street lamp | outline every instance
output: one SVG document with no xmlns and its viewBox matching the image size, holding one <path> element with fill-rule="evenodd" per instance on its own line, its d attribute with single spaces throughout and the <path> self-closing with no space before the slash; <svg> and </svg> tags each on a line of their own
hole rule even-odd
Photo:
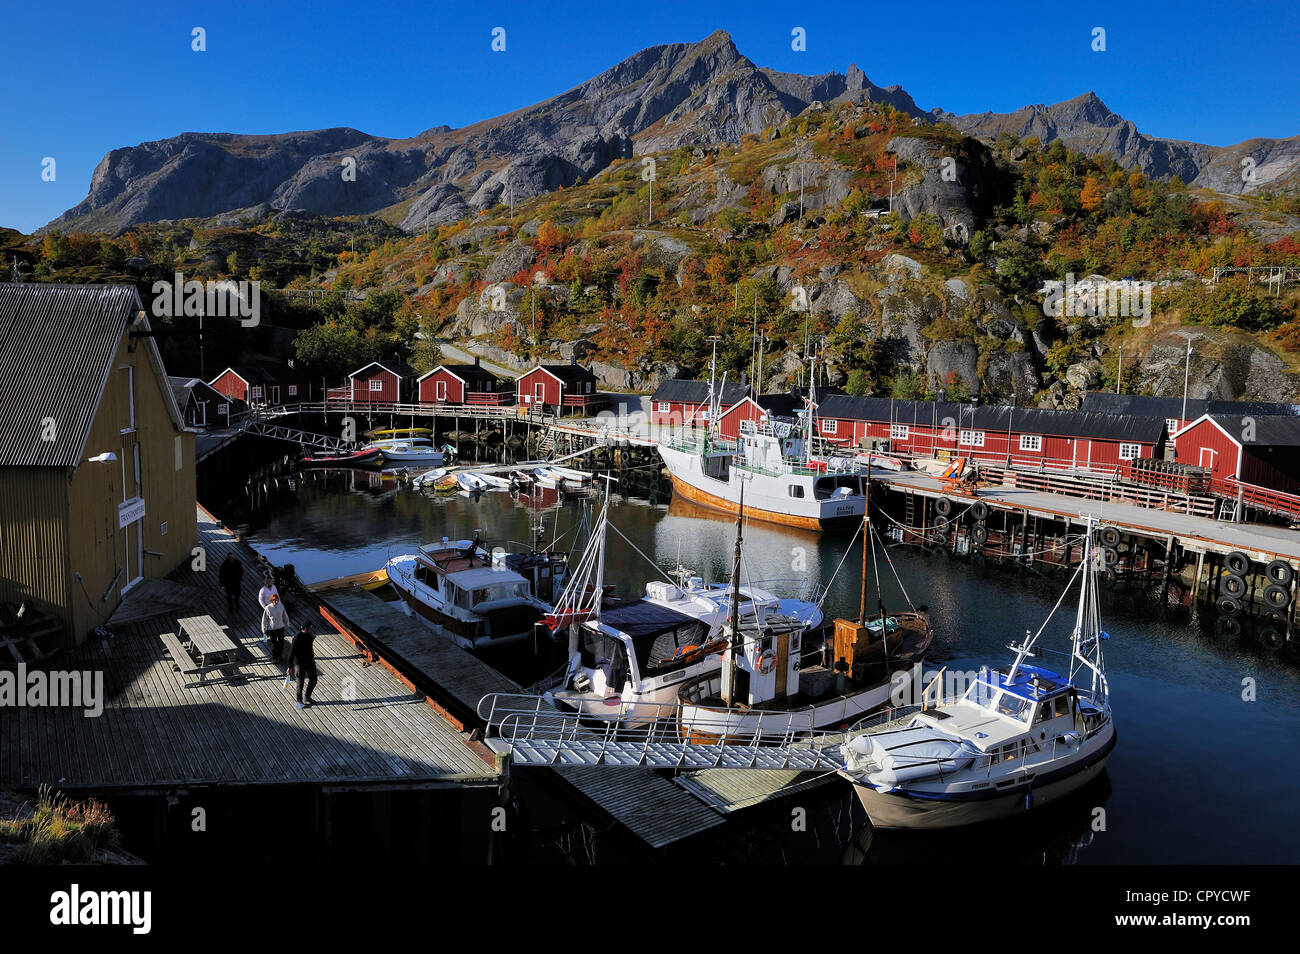
<svg viewBox="0 0 1300 954">
<path fill-rule="evenodd" d="M 105 452 L 88 459 L 87 462 L 98 463 L 116 462 L 118 458 L 116 454 L 112 452 Z"/>
</svg>

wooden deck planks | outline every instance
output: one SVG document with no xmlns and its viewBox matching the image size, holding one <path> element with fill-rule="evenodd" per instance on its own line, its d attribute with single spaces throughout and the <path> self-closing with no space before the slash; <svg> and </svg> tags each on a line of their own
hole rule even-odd
<svg viewBox="0 0 1300 954">
<path fill-rule="evenodd" d="M 261 584 L 252 553 L 200 512 L 200 542 L 208 554 L 208 570 L 196 575 L 186 566 L 172 578 L 183 597 L 173 598 L 157 584 L 123 616 L 130 622 L 110 622 L 116 636 L 105 648 L 94 638 L 73 655 L 62 657 L 51 668 L 103 671 L 106 700 L 102 716 L 85 719 L 80 708 L 19 708 L 0 721 L 0 786 L 28 789 L 48 782 L 70 790 L 150 789 L 187 785 L 247 785 L 292 783 L 491 782 L 496 775 L 454 727 L 381 666 L 366 666 L 353 646 L 312 611 L 300 606 L 290 614 L 294 630 L 304 618 L 313 618 L 320 679 L 313 708 L 297 710 L 292 685 L 285 689 L 283 673 L 262 646 L 255 594 Z M 231 680 L 211 671 L 202 686 L 190 686 L 196 676 L 174 672 L 159 633 L 176 631 L 177 615 L 207 614 L 230 627 L 226 632 L 239 649 Z M 233 551 L 246 565 L 241 612 L 229 619 L 215 573 L 227 552 Z"/>
</svg>

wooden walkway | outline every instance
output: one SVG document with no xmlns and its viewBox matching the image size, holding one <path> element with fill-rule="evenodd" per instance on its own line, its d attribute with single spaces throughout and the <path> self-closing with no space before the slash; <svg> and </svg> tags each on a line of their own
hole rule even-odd
<svg viewBox="0 0 1300 954">
<path fill-rule="evenodd" d="M 1091 500 L 1007 486 L 979 488 L 977 497 L 990 505 L 1038 516 L 1082 522 L 1081 517 L 1089 513 L 1127 530 L 1158 538 L 1173 536 L 1186 548 L 1221 554 L 1241 549 L 1263 563 L 1276 557 L 1300 561 L 1300 533 L 1281 526 L 1227 523 L 1210 518 L 1111 501 Z M 873 482 L 901 492 L 910 491 L 929 498 L 950 496 L 960 509 L 975 501 L 969 498 L 945 493 L 936 479 L 917 473 L 883 475 L 877 469 L 872 476 Z"/>
<path fill-rule="evenodd" d="M 432 683 L 427 688 L 436 698 L 477 724 L 476 707 L 482 696 L 495 692 L 518 693 L 522 689 L 512 680 L 388 602 L 358 587 L 350 590 L 327 590 L 318 594 L 330 611 L 338 612 L 342 622 L 360 627 L 377 650 L 418 683 Z M 585 798 L 650 846 L 659 848 L 723 824 L 723 816 L 663 776 L 643 769 L 555 768 L 555 772 Z"/>
<path fill-rule="evenodd" d="M 186 564 L 169 579 L 138 587 L 123 604 L 122 620 L 110 620 L 111 640 L 92 639 L 74 653 L 65 653 L 45 661 L 51 669 L 102 672 L 104 712 L 92 718 L 71 707 L 13 708 L 0 717 L 0 788 L 31 789 L 47 783 L 69 791 L 162 791 L 180 787 L 309 784 L 330 787 L 426 787 L 463 784 L 496 784 L 496 771 L 457 729 L 382 666 L 368 665 L 353 644 L 313 612 L 293 606 L 294 627 L 306 617 L 315 622 L 319 679 L 312 708 L 297 710 L 293 685 L 286 689 L 283 669 L 272 662 L 261 638 L 256 593 L 261 584 L 253 555 L 200 510 L 199 541 L 207 553 L 207 571 L 197 574 Z M 211 614 L 240 648 L 229 680 L 212 671 L 198 687 L 197 677 L 175 672 L 159 634 L 176 631 L 177 616 Z M 230 619 L 216 577 L 220 562 L 233 550 L 245 565 L 240 610 Z"/>
</svg>

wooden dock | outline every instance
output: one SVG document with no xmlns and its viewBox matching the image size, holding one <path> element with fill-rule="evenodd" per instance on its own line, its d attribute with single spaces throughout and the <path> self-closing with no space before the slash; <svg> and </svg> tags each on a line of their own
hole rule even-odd
<svg viewBox="0 0 1300 954">
<path fill-rule="evenodd" d="M 478 723 L 476 708 L 481 697 L 494 692 L 519 693 L 521 686 L 393 605 L 358 587 L 350 590 L 325 590 L 319 594 L 329 613 L 370 644 L 417 685 L 468 722 Z M 673 781 L 648 769 L 615 770 L 565 767 L 552 770 L 584 798 L 650 846 L 659 848 L 721 825 L 725 820 L 713 803 L 693 796 L 690 790 L 674 785 Z"/>
<path fill-rule="evenodd" d="M 253 554 L 200 509 L 199 540 L 207 555 L 206 571 L 194 572 L 188 564 L 166 579 L 138 585 L 109 623 L 112 638 L 92 638 L 77 651 L 64 652 L 43 662 L 51 670 L 102 673 L 103 712 L 87 718 L 81 708 L 45 706 L 8 709 L 0 723 L 0 788 L 30 790 L 46 783 L 68 791 L 154 793 L 205 786 L 310 785 L 326 790 L 337 788 L 398 789 L 497 784 L 488 750 L 474 744 L 385 668 L 369 664 L 355 646 L 307 606 L 292 606 L 294 626 L 308 618 L 315 624 L 319 679 L 312 708 L 298 710 L 293 686 L 285 688 L 283 668 L 271 661 L 261 637 L 257 591 L 262 582 Z M 191 675 L 175 671 L 160 636 L 176 630 L 177 616 L 212 615 L 238 646 L 237 661 L 226 673 L 208 673 L 202 685 Z M 240 609 L 231 618 L 215 576 L 228 551 L 245 563 Z"/>
</svg>

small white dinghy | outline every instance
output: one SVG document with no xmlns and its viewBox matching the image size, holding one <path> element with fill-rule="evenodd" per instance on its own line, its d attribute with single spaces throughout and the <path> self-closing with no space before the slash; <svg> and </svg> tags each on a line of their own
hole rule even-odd
<svg viewBox="0 0 1300 954">
<path fill-rule="evenodd" d="M 549 467 L 536 467 L 532 472 L 535 482 L 540 486 L 546 488 L 557 488 L 563 484 L 565 480 L 563 477 L 555 473 Z"/>
<path fill-rule="evenodd" d="M 431 487 L 448 474 L 448 469 L 444 467 L 437 467 L 426 471 L 412 478 L 411 485 L 414 488 L 422 488 L 427 486 Z"/>
<path fill-rule="evenodd" d="M 476 475 L 486 486 L 490 490 L 510 490 L 512 487 L 512 481 L 508 478 L 492 474 L 480 473 Z"/>
<path fill-rule="evenodd" d="M 456 475 L 457 482 L 464 491 L 471 493 L 480 493 L 488 489 L 488 485 L 481 475 L 471 472 L 461 472 Z"/>
<path fill-rule="evenodd" d="M 551 466 L 547 469 L 552 473 L 566 481 L 579 484 L 589 483 L 593 477 L 590 473 L 559 466 Z"/>
</svg>

